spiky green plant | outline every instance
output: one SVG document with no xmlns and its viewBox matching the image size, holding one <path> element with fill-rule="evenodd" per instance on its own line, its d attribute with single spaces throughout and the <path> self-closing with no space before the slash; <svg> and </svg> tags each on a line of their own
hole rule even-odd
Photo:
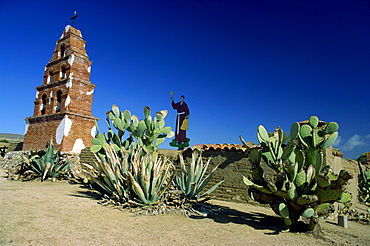
<svg viewBox="0 0 370 246">
<path fill-rule="evenodd" d="M 358 176 L 358 187 L 359 193 L 358 197 L 360 201 L 366 203 L 370 203 L 370 170 L 367 166 L 364 172 L 360 161 L 358 161 L 358 164 L 360 172 Z"/>
<path fill-rule="evenodd" d="M 41 181 L 51 178 L 54 182 L 58 177 L 59 178 L 68 171 L 70 166 L 69 164 L 69 160 L 61 157 L 60 151 L 55 152 L 52 144 L 49 144 L 45 151 L 41 151 L 36 155 L 32 156 L 29 163 L 32 171 L 37 175 L 41 177 Z"/>
<path fill-rule="evenodd" d="M 217 183 L 212 187 L 208 190 L 202 194 L 200 194 L 211 179 L 218 166 L 217 166 L 210 172 L 206 176 L 207 169 L 209 165 L 211 159 L 209 158 L 205 165 L 203 162 L 201 152 L 198 150 L 194 150 L 192 153 L 192 158 L 190 162 L 187 166 L 181 153 L 179 156 L 181 168 L 180 175 L 177 175 L 174 180 L 175 184 L 180 190 L 184 192 L 185 196 L 190 200 L 199 199 L 209 194 L 215 190 L 218 186 L 224 182 L 224 180 Z"/>
<path fill-rule="evenodd" d="M 331 146 L 335 141 L 338 135 L 338 124 L 334 122 L 327 123 L 321 121 L 315 116 L 311 116 L 307 122 L 293 123 L 290 132 L 290 143 L 286 146 L 283 145 L 283 131 L 278 126 L 272 136 L 269 136 L 265 128 L 261 124 L 258 128 L 257 138 L 261 144 L 261 148 L 249 150 L 250 158 L 253 165 L 250 178 L 243 177 L 243 181 L 249 188 L 250 196 L 254 199 L 262 203 L 268 203 L 275 213 L 283 217 L 286 225 L 290 226 L 291 230 L 313 230 L 318 222 L 318 216 L 331 208 L 334 202 L 347 202 L 351 200 L 351 194 L 344 192 L 348 181 L 352 176 L 350 172 L 342 170 L 339 175 L 334 174 L 329 166 L 323 166 L 323 150 Z M 276 175 L 274 180 L 269 180 L 264 177 L 264 171 L 260 165 L 261 158 L 265 161 L 267 165 L 275 171 Z M 302 228 L 298 221 L 301 216 L 308 218 L 309 223 Z M 245 141 L 241 138 L 246 147 Z"/>
<path fill-rule="evenodd" d="M 127 151 L 123 148 L 120 149 L 118 154 L 111 143 L 105 150 L 105 155 L 95 155 L 97 160 L 93 166 L 84 164 L 88 169 L 84 170 L 92 182 L 97 184 L 106 191 L 110 198 L 123 205 L 153 205 L 158 203 L 171 182 L 172 165 L 169 161 L 151 153 L 146 153 L 140 148 L 137 149 L 133 148 Z"/>
<path fill-rule="evenodd" d="M 136 151 L 133 157 L 131 164 L 127 173 L 126 185 L 131 193 L 134 200 L 138 203 L 144 205 L 154 205 L 158 203 L 163 195 L 168 189 L 172 179 L 172 175 L 173 165 L 169 160 L 150 153 L 143 154 L 142 148 Z"/>
<path fill-rule="evenodd" d="M 123 203 L 129 202 L 129 195 L 127 192 L 127 187 L 125 181 L 130 163 L 127 154 L 121 152 L 121 155 L 125 158 L 119 158 L 118 155 L 114 149 L 113 145 L 109 145 L 105 149 L 105 155 L 98 155 L 94 154 L 96 159 L 93 166 L 86 164 L 82 163 L 86 168 L 82 170 L 87 174 L 87 175 L 92 182 L 100 186 L 108 195 L 112 199 L 119 203 Z"/>
</svg>

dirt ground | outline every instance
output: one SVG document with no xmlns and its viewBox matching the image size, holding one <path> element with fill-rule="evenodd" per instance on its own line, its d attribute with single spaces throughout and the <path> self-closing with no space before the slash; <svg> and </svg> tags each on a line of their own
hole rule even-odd
<svg viewBox="0 0 370 246">
<path fill-rule="evenodd" d="M 281 232 L 282 221 L 268 208 L 257 206 L 212 200 L 211 203 L 222 208 L 224 212 L 219 215 L 214 215 L 204 218 L 189 218 L 179 214 L 171 214 L 151 216 L 136 216 L 132 213 L 98 205 L 99 194 L 79 184 L 71 184 L 66 181 L 56 182 L 46 181 L 42 183 L 38 181 L 23 182 L 7 180 L 0 169 L 0 245 L 129 245 L 301 245 L 370 245 L 370 226 L 350 221 L 347 229 L 338 226 L 336 220 L 320 222 L 321 227 L 319 235 L 303 233 L 297 233 Z"/>
</svg>

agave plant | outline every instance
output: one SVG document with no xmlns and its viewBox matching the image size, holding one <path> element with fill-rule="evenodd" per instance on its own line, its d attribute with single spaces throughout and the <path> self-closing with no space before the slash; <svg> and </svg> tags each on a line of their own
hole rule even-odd
<svg viewBox="0 0 370 246">
<path fill-rule="evenodd" d="M 192 159 L 187 168 L 182 154 L 179 155 L 180 158 L 181 172 L 180 176 L 176 176 L 174 180 L 175 184 L 180 190 L 184 192 L 186 197 L 191 200 L 196 200 L 201 198 L 209 194 L 217 188 L 221 184 L 225 181 L 223 180 L 217 183 L 212 187 L 208 190 L 202 194 L 200 194 L 205 187 L 211 179 L 218 166 L 217 166 L 210 172 L 205 176 L 208 167 L 211 159 L 209 159 L 204 165 L 202 158 L 201 152 L 198 150 L 194 150 L 192 153 Z"/>
<path fill-rule="evenodd" d="M 94 184 L 95 183 L 108 193 L 109 196 L 119 203 L 123 203 L 128 202 L 129 198 L 127 192 L 127 188 L 125 183 L 125 179 L 127 175 L 129 163 L 127 158 L 119 158 L 117 153 L 112 145 L 109 145 L 105 150 L 105 156 L 99 155 L 94 154 L 96 158 L 96 162 L 94 162 L 94 167 L 83 163 L 83 165 L 88 168 L 83 170 Z M 122 156 L 126 154 L 121 152 Z"/>
<path fill-rule="evenodd" d="M 70 166 L 69 164 L 69 160 L 61 157 L 60 151 L 54 152 L 54 147 L 50 143 L 45 152 L 41 152 L 37 155 L 32 156 L 30 162 L 31 170 L 37 175 L 41 177 L 41 181 L 51 178 L 54 182 L 58 178 L 63 174 L 68 171 Z"/>
<path fill-rule="evenodd" d="M 126 181 L 127 186 L 132 195 L 133 199 L 138 203 L 144 205 L 153 205 L 158 203 L 163 195 L 168 189 L 172 179 L 172 175 L 173 166 L 168 159 L 163 159 L 157 155 L 150 153 L 144 154 L 142 149 L 139 149 L 135 154 L 131 163 L 127 176 L 128 177 Z"/>
<path fill-rule="evenodd" d="M 113 144 L 105 148 L 105 155 L 95 155 L 97 160 L 93 166 L 84 164 L 89 170 L 84 170 L 92 182 L 97 184 L 108 193 L 109 196 L 119 203 L 123 203 L 139 205 L 152 205 L 158 203 L 171 182 L 171 175 L 172 165 L 167 159 L 165 160 L 152 153 L 145 153 L 141 148 L 137 149 L 133 147 L 129 150 L 125 150 L 125 148 L 121 148 L 118 154 Z"/>
</svg>

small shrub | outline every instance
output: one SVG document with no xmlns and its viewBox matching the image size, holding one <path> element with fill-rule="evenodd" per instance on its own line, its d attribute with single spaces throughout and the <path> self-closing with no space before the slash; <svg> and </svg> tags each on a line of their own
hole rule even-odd
<svg viewBox="0 0 370 246">
<path fill-rule="evenodd" d="M 31 157 L 30 165 L 31 169 L 37 176 L 41 177 L 41 181 L 51 178 L 53 182 L 54 181 L 59 178 L 62 178 L 69 170 L 69 160 L 61 157 L 60 151 L 54 152 L 54 147 L 50 143 L 46 150 L 47 151 L 42 151 L 38 154 Z"/>
<path fill-rule="evenodd" d="M 15 158 L 9 159 L 4 167 L 7 171 L 9 179 L 20 180 L 26 181 L 34 179 L 39 178 L 43 181 L 50 178 L 53 182 L 57 179 L 69 178 L 70 165 L 68 164 L 70 163 L 69 159 L 62 157 L 59 151 L 54 152 L 54 147 L 50 144 L 46 150 L 26 152 L 19 156 Z"/>
</svg>

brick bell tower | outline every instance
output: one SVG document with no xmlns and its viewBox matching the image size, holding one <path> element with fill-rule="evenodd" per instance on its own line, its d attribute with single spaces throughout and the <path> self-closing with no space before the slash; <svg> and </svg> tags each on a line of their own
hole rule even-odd
<svg viewBox="0 0 370 246">
<path fill-rule="evenodd" d="M 93 99 L 92 99 L 95 86 L 90 80 L 91 63 L 85 49 L 85 42 L 82 36 L 81 31 L 67 24 L 61 37 L 56 43 L 56 47 L 52 56 L 49 62 L 45 67 L 45 71 L 42 85 L 37 87 L 36 99 L 34 103 L 34 111 L 33 116 L 25 119 L 26 123 L 26 132 L 24 138 L 23 150 L 37 150 L 44 149 L 51 140 L 55 148 L 64 152 L 79 152 L 86 147 L 91 146 L 91 138 L 95 136 L 95 120 L 98 120 L 91 113 Z"/>
</svg>

